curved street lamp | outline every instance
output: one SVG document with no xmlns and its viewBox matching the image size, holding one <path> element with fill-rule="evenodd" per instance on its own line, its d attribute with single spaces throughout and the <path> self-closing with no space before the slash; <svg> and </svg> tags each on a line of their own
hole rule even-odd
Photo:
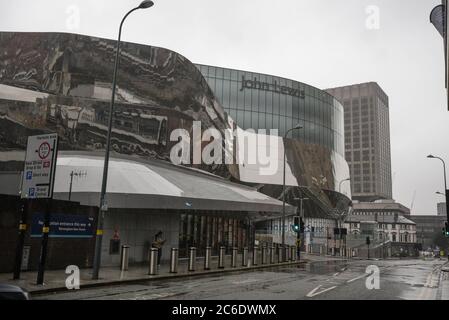
<svg viewBox="0 0 449 320">
<path fill-rule="evenodd" d="M 116 87 L 117 71 L 119 63 L 120 51 L 120 44 L 122 28 L 124 22 L 129 15 L 133 12 L 140 9 L 146 9 L 151 7 L 154 5 L 153 1 L 148 0 L 144 0 L 140 5 L 128 11 L 121 21 L 119 29 L 118 39 L 116 47 L 116 54 L 113 74 L 112 93 L 109 111 L 108 132 L 107 131 L 106 148 L 104 162 L 102 182 L 100 197 L 100 203 L 96 235 L 95 250 L 92 279 L 97 280 L 99 276 L 99 272 L 101 261 L 101 252 L 103 229 L 103 225 L 104 215 L 107 210 L 107 205 L 105 197 L 107 184 L 107 180 L 110 148 L 112 131 L 113 117 Z"/>
<path fill-rule="evenodd" d="M 434 159 L 438 159 L 443 163 L 444 181 L 444 189 L 446 201 L 447 220 L 448 222 L 449 220 L 449 192 L 447 188 L 446 168 L 445 161 L 440 157 L 432 155 L 428 155 L 427 158 Z M 449 259 L 449 253 L 448 255 L 448 261 Z"/>
<path fill-rule="evenodd" d="M 440 159 L 438 160 L 442 161 L 443 165 L 444 175 L 444 182 L 445 190 L 447 190 L 447 186 L 446 173 L 446 169 L 445 162 L 441 157 L 430 155 L 428 155 L 427 158 L 434 159 Z"/>
<path fill-rule="evenodd" d="M 282 191 L 283 197 L 283 202 L 282 223 L 282 245 L 283 251 L 282 249 L 283 255 L 283 260 L 281 261 L 284 261 L 285 255 L 284 248 L 285 250 L 285 193 L 286 185 L 285 187 L 286 173 L 286 149 L 284 144 L 283 165 L 283 193 Z M 285 134 L 284 135 L 284 141 L 285 141 L 289 132 L 294 130 L 298 130 L 303 128 L 304 127 L 299 124 L 296 125 L 296 126 L 287 130 Z"/>
<path fill-rule="evenodd" d="M 339 190 L 338 188 L 339 192 L 340 194 L 341 192 L 341 187 L 342 183 L 346 181 L 350 181 L 350 178 L 346 178 L 346 179 L 341 180 L 339 184 Z"/>
</svg>

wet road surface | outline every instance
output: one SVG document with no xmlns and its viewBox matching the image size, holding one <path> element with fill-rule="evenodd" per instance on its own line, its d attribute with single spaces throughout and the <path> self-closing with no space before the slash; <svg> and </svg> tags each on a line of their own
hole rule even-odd
<svg viewBox="0 0 449 320">
<path fill-rule="evenodd" d="M 194 300 L 208 299 L 219 300 L 223 299 L 230 300 L 248 299 L 253 300 L 272 300 L 285 299 L 289 300 L 310 299 L 343 299 L 360 300 L 383 299 L 390 300 L 405 299 L 420 300 L 447 299 L 449 286 L 443 284 L 449 283 L 447 272 L 440 271 L 446 261 L 437 259 L 431 260 L 410 259 L 406 260 L 382 260 L 328 261 L 312 262 L 302 267 L 294 266 L 276 267 L 254 271 L 229 273 L 204 277 L 195 277 L 145 282 L 134 284 L 88 289 L 37 296 L 33 299 L 85 299 L 142 300 L 165 299 Z M 376 274 L 380 275 L 377 287 L 376 278 Z"/>
</svg>

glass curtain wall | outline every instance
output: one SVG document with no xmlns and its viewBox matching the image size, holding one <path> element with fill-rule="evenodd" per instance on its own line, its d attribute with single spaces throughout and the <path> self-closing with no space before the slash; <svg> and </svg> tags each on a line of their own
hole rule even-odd
<svg viewBox="0 0 449 320">
<path fill-rule="evenodd" d="M 242 129 L 278 129 L 278 135 L 283 136 L 288 129 L 293 127 L 298 123 L 303 126 L 304 130 L 295 130 L 291 133 L 293 138 L 308 143 L 324 146 L 344 156 L 344 136 L 343 107 L 336 99 L 327 93 L 314 87 L 296 81 L 269 75 L 203 65 L 196 65 L 205 78 L 214 94 L 223 107 Z"/>
</svg>

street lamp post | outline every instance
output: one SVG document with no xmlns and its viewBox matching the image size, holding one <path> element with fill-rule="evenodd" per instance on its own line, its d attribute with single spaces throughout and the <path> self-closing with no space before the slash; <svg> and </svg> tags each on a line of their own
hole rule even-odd
<svg viewBox="0 0 449 320">
<path fill-rule="evenodd" d="M 282 250 L 283 254 L 282 261 L 284 261 L 285 255 L 285 203 L 285 197 L 286 181 L 285 183 L 286 177 L 286 152 L 285 143 L 284 145 L 283 164 L 283 187 L 282 191 L 283 199 L 282 223 Z M 300 129 L 304 128 L 301 125 L 297 124 L 296 126 L 287 130 L 284 136 L 284 144 L 289 132 L 296 129 Z"/>
<path fill-rule="evenodd" d="M 344 217 L 343 213 L 339 215 L 338 223 L 340 224 L 338 225 L 339 231 L 339 244 L 340 256 L 342 253 L 341 254 L 342 246 L 342 235 L 343 217 Z M 341 189 L 342 183 L 346 181 L 350 181 L 350 178 L 348 178 L 341 180 L 339 183 L 339 190 L 338 188 L 339 193 L 341 193 Z M 346 249 L 346 240 L 345 242 L 345 251 Z"/>
<path fill-rule="evenodd" d="M 446 203 L 446 208 L 447 220 L 449 223 L 449 190 L 447 189 L 447 185 L 446 168 L 445 161 L 440 157 L 432 155 L 428 155 L 427 158 L 434 159 L 439 159 L 443 164 L 444 183 Z M 448 261 L 449 259 L 449 252 L 448 254 Z"/>
<path fill-rule="evenodd" d="M 341 180 L 339 184 L 339 193 L 341 193 L 341 187 L 342 183 L 346 181 L 350 181 L 350 178 L 346 178 L 346 179 Z"/>
<path fill-rule="evenodd" d="M 103 229 L 103 222 L 105 213 L 107 210 L 107 206 L 105 197 L 107 184 L 107 180 L 109 160 L 109 156 L 111 140 L 113 119 L 113 114 L 115 98 L 116 85 L 117 71 L 119 63 L 121 34 L 124 21 L 131 13 L 139 9 L 146 9 L 151 7 L 154 5 L 153 1 L 147 0 L 143 0 L 140 5 L 127 12 L 120 24 L 117 44 L 116 47 L 116 54 L 113 74 L 112 93 L 109 111 L 108 132 L 107 131 L 106 147 L 103 171 L 102 184 L 100 198 L 100 203 L 96 235 L 95 250 L 92 279 L 97 280 L 99 276 L 99 272 L 101 261 L 101 252 Z"/>
</svg>

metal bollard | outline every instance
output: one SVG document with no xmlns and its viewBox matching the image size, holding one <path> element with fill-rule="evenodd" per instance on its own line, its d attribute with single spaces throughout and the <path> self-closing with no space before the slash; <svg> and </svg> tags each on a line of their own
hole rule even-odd
<svg viewBox="0 0 449 320">
<path fill-rule="evenodd" d="M 195 247 L 190 247 L 189 250 L 189 256 L 188 267 L 188 271 L 195 271 L 196 263 L 196 252 L 197 248 Z"/>
<path fill-rule="evenodd" d="M 231 262 L 231 266 L 232 268 L 236 268 L 237 266 L 237 257 L 238 249 L 237 247 L 233 247 L 232 250 Z"/>
<path fill-rule="evenodd" d="M 177 273 L 178 267 L 178 255 L 179 251 L 178 248 L 171 248 L 170 265 L 170 273 Z"/>
<path fill-rule="evenodd" d="M 225 261 L 224 263 L 225 255 L 225 250 L 226 248 L 222 246 L 219 249 L 219 255 L 218 268 L 223 269 L 224 267 Z"/>
<path fill-rule="evenodd" d="M 266 246 L 262 246 L 261 251 L 261 264 L 266 264 Z"/>
<path fill-rule="evenodd" d="M 126 271 L 128 270 L 129 254 L 129 250 L 130 246 L 126 245 L 122 245 L 121 249 L 120 266 L 120 270 L 122 271 Z"/>
<path fill-rule="evenodd" d="M 244 247 L 242 253 L 242 266 L 247 266 L 248 262 L 248 248 L 246 247 Z"/>
<path fill-rule="evenodd" d="M 158 268 L 157 267 L 158 253 L 158 249 L 156 248 L 151 248 L 150 251 L 150 260 L 149 271 L 149 275 L 157 275 Z"/>
<path fill-rule="evenodd" d="M 288 245 L 284 245 L 283 248 L 284 254 L 284 258 L 283 262 L 288 262 L 289 260 L 289 254 Z"/>
<path fill-rule="evenodd" d="M 211 253 L 212 248 L 209 246 L 205 248 L 205 255 L 204 266 L 204 270 L 210 270 Z"/>
<path fill-rule="evenodd" d="M 270 248 L 269 255 L 270 253 L 270 264 L 274 264 L 275 260 L 275 247 L 272 245 Z"/>
<path fill-rule="evenodd" d="M 295 246 L 291 246 L 290 249 L 290 260 L 292 261 L 296 261 L 296 249 L 295 251 L 296 247 Z"/>
<path fill-rule="evenodd" d="M 252 265 L 258 265 L 258 247 L 256 246 L 254 246 L 253 249 L 252 261 Z"/>
</svg>

